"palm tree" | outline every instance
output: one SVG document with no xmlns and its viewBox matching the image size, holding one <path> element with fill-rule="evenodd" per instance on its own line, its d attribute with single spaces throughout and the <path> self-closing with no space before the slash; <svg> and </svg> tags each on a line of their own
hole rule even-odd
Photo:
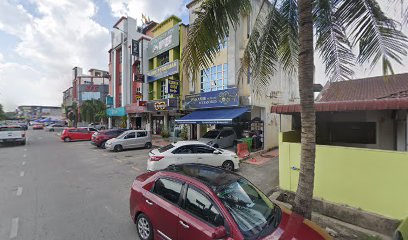
<svg viewBox="0 0 408 240">
<path fill-rule="evenodd" d="M 298 77 L 301 111 L 301 159 L 299 180 L 293 210 L 306 218 L 310 219 L 314 185 L 315 151 L 315 115 L 313 86 L 314 80 L 314 47 L 318 50 L 326 68 L 326 73 L 332 81 L 349 79 L 353 73 L 352 68 L 356 62 L 361 63 L 370 62 L 372 66 L 381 61 L 384 75 L 393 73 L 391 61 L 402 63 L 401 56 L 407 54 L 407 37 L 397 29 L 397 22 L 384 15 L 376 0 L 278 0 L 274 1 L 260 0 L 256 14 L 256 20 L 242 59 L 240 73 L 246 73 L 250 70 L 256 90 L 265 89 L 272 75 L 281 67 L 286 71 Z M 197 70 L 210 67 L 219 49 L 219 42 L 227 38 L 231 28 L 237 29 L 241 16 L 248 15 L 254 7 L 254 0 L 202 0 L 200 7 L 195 12 L 197 18 L 190 26 L 188 34 L 188 41 L 183 53 L 183 62 L 186 72 L 192 76 L 196 76 Z M 358 46 L 358 56 L 353 55 L 352 48 Z M 314 46 L 314 36 L 317 40 Z"/>
<path fill-rule="evenodd" d="M 98 120 L 98 116 L 97 114 L 103 112 L 101 111 L 105 111 L 106 107 L 104 103 L 102 101 L 98 100 L 85 100 L 80 107 L 80 109 L 81 119 L 87 122 L 93 123 L 94 122 L 97 120 L 101 121 L 100 120 L 100 117 Z"/>
</svg>

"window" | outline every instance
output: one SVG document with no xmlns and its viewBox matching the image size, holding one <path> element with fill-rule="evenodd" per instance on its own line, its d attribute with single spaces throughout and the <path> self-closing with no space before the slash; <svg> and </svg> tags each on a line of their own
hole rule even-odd
<svg viewBox="0 0 408 240">
<path fill-rule="evenodd" d="M 195 148 L 195 153 L 202 154 L 210 154 L 211 152 L 211 155 L 214 151 L 214 149 L 208 146 L 202 145 L 196 145 Z"/>
<path fill-rule="evenodd" d="M 141 93 L 141 87 L 137 87 L 136 89 L 136 93 Z"/>
<path fill-rule="evenodd" d="M 158 65 L 160 66 L 165 64 L 169 62 L 169 51 L 165 51 L 167 52 L 161 54 L 157 56 Z"/>
<path fill-rule="evenodd" d="M 224 225 L 223 218 L 219 211 L 213 202 L 203 194 L 199 191 L 192 187 L 188 187 L 187 193 L 184 205 L 185 210 L 186 210 L 193 215 L 211 225 L 216 226 L 220 226 Z"/>
<path fill-rule="evenodd" d="M 166 94 L 166 80 L 161 80 L 160 95 L 161 99 L 165 99 L 167 97 Z"/>
<path fill-rule="evenodd" d="M 230 130 L 225 130 L 221 132 L 220 137 L 228 137 L 232 135 L 234 135 L 234 131 Z"/>
<path fill-rule="evenodd" d="M 94 128 L 89 128 L 89 131 L 93 131 L 97 132 L 98 131 Z"/>
<path fill-rule="evenodd" d="M 330 124 L 330 134 L 331 142 L 345 143 L 364 144 L 376 144 L 376 122 L 336 122 Z"/>
<path fill-rule="evenodd" d="M 194 146 L 192 145 L 184 145 L 186 146 L 182 146 L 173 151 L 173 154 L 190 154 L 194 153 Z"/>
<path fill-rule="evenodd" d="M 158 149 L 159 152 L 162 153 L 167 151 L 175 147 L 173 146 L 175 145 L 170 144 L 168 145 L 167 145 Z"/>
<path fill-rule="evenodd" d="M 119 51 L 119 60 L 121 64 L 122 62 L 122 51 Z"/>
<path fill-rule="evenodd" d="M 212 130 L 208 131 L 208 132 L 204 134 L 202 138 L 214 139 L 217 138 L 218 134 L 219 136 L 220 131 L 218 130 Z"/>
<path fill-rule="evenodd" d="M 182 187 L 182 183 L 167 179 L 158 179 L 155 183 L 154 187 L 153 192 L 154 193 L 159 196 L 172 203 L 177 204 L 179 200 L 180 194 Z"/>
<path fill-rule="evenodd" d="M 135 132 L 130 132 L 132 133 L 127 134 L 125 138 L 126 139 L 134 139 L 135 137 Z"/>
<path fill-rule="evenodd" d="M 73 133 L 78 132 L 78 130 L 76 129 L 71 129 L 69 130 L 68 131 L 68 132 Z"/>
<path fill-rule="evenodd" d="M 220 50 L 224 49 L 228 47 L 228 37 L 226 37 L 223 41 L 219 41 L 219 43 L 218 47 Z"/>
<path fill-rule="evenodd" d="M 22 131 L 22 128 L 20 127 L 0 127 L 0 131 Z"/>
<path fill-rule="evenodd" d="M 147 132 L 137 132 L 137 136 L 138 138 L 145 137 L 147 136 Z"/>
<path fill-rule="evenodd" d="M 81 128 L 77 130 L 77 132 L 82 133 L 88 133 L 88 129 L 82 128 Z"/>
<path fill-rule="evenodd" d="M 214 66 L 208 69 L 204 70 L 201 71 L 201 92 L 207 92 L 220 90 L 227 89 L 228 79 L 228 64 L 219 64 L 221 65 Z"/>
</svg>

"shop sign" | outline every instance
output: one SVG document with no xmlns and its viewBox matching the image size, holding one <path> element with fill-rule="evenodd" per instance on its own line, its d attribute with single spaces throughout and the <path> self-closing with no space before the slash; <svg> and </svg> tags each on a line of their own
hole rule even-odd
<svg viewBox="0 0 408 240">
<path fill-rule="evenodd" d="M 179 63 L 177 59 L 176 61 L 170 62 L 163 65 L 147 72 L 147 80 L 148 82 L 152 82 L 165 77 L 173 75 L 179 72 Z"/>
<path fill-rule="evenodd" d="M 180 93 L 180 82 L 181 81 L 177 80 L 168 79 L 168 94 L 179 95 Z"/>
<path fill-rule="evenodd" d="M 148 47 L 148 55 L 149 59 L 150 59 L 160 54 L 178 46 L 179 44 L 179 30 L 180 28 L 178 24 L 167 31 L 154 38 L 149 42 Z"/>
<path fill-rule="evenodd" d="M 106 109 L 106 112 L 109 117 L 119 117 L 124 116 L 126 115 L 126 111 L 125 107 L 121 107 L 117 108 L 110 108 Z"/>
<path fill-rule="evenodd" d="M 128 104 L 125 106 L 127 114 L 128 113 L 141 113 L 146 112 L 147 108 L 146 109 L 145 102 L 143 101 L 139 101 L 139 102 L 131 104 Z"/>
<path fill-rule="evenodd" d="M 178 108 L 178 99 L 174 98 L 168 98 L 170 99 L 165 99 L 149 101 L 147 104 L 147 110 L 151 112 L 158 111 L 164 111 L 177 110 Z"/>
<path fill-rule="evenodd" d="M 106 105 L 111 106 L 113 105 L 113 97 L 111 96 L 106 96 Z"/>
<path fill-rule="evenodd" d="M 209 108 L 224 107 L 239 106 L 239 97 L 237 88 L 233 88 L 229 89 L 210 92 L 207 92 L 185 96 L 184 105 L 185 103 L 185 109 L 196 109 Z"/>
<path fill-rule="evenodd" d="M 135 56 L 139 56 L 139 41 L 132 39 L 132 55 Z"/>
</svg>

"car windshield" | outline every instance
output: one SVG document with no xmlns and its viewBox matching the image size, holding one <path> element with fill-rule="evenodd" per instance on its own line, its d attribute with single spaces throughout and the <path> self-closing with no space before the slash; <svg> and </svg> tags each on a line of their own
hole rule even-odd
<svg viewBox="0 0 408 240">
<path fill-rule="evenodd" d="M 214 139 L 219 135 L 220 131 L 216 130 L 213 130 L 209 131 L 203 135 L 203 138 Z"/>
<path fill-rule="evenodd" d="M 167 145 L 158 149 L 159 152 L 162 153 L 171 149 L 174 148 L 174 145 L 170 144 L 168 145 Z"/>
<path fill-rule="evenodd" d="M 121 138 L 125 138 L 123 137 L 127 135 L 127 132 L 124 132 L 122 133 L 115 138 L 119 138 L 117 139 Z"/>
<path fill-rule="evenodd" d="M 21 131 L 22 130 L 21 127 L 2 127 L 1 126 L 0 131 Z"/>
<path fill-rule="evenodd" d="M 241 177 L 240 179 L 221 188 L 217 193 L 217 195 L 234 219 L 245 239 L 251 240 L 258 239 L 260 233 L 262 233 L 263 229 L 267 227 L 267 222 L 274 213 L 274 209 L 277 208 L 262 192 L 255 187 L 247 180 Z"/>
</svg>

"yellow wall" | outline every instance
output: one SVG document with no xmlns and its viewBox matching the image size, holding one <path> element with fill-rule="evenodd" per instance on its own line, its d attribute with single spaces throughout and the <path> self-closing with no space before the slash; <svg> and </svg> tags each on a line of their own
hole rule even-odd
<svg viewBox="0 0 408 240">
<path fill-rule="evenodd" d="M 362 209 L 366 211 L 397 219 L 402 219 L 408 216 L 408 153 L 404 152 L 377 150 L 362 148 L 317 145 L 316 150 L 315 182 L 314 197 L 323 199 L 334 203 L 345 204 L 349 206 Z M 299 172 L 291 169 L 292 166 L 299 167 L 300 155 L 300 143 L 296 143 L 282 142 L 285 133 L 281 133 L 279 139 L 280 139 L 279 152 L 279 175 L 280 187 L 285 190 L 296 191 Z"/>
</svg>

